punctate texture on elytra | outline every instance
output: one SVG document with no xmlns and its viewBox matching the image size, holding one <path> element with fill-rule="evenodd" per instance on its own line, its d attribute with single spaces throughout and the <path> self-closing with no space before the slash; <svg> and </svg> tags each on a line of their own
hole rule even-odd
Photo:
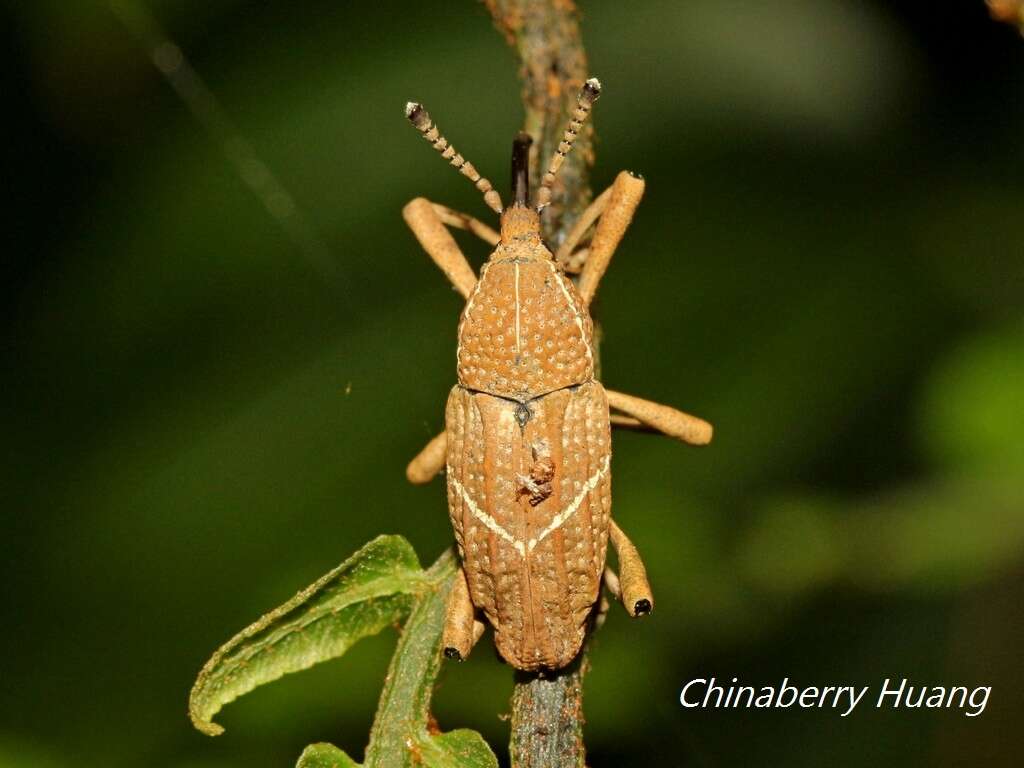
<svg viewBox="0 0 1024 768">
<path fill-rule="evenodd" d="M 501 655 L 517 668 L 528 670 L 563 667 L 573 659 L 583 642 L 587 618 L 598 596 L 606 554 L 611 503 L 609 407 L 601 383 L 592 381 L 576 387 L 560 389 L 523 406 L 509 400 L 455 386 L 449 397 L 446 418 L 449 432 L 447 481 L 450 514 L 473 603 L 483 611 L 495 629 L 495 641 Z M 521 427 L 523 407 L 529 408 L 529 416 Z"/>
</svg>

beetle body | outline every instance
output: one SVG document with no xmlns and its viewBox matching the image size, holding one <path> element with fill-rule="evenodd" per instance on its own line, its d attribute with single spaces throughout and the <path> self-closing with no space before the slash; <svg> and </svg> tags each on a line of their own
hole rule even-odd
<svg viewBox="0 0 1024 768">
<path fill-rule="evenodd" d="M 592 321 L 575 290 L 540 239 L 536 212 L 514 206 L 503 214 L 502 240 L 488 261 L 462 315 L 459 330 L 458 361 L 459 383 L 451 390 L 446 411 L 448 500 L 450 513 L 472 601 L 495 628 L 497 649 L 508 662 L 519 669 L 558 668 L 572 661 L 583 641 L 588 617 L 598 597 L 606 555 L 610 514 L 610 412 L 603 387 L 593 379 Z"/>
<path fill-rule="evenodd" d="M 458 328 L 457 383 L 448 397 L 445 432 L 432 439 L 406 469 L 411 482 L 424 483 L 446 468 L 449 511 L 462 564 L 449 597 L 442 643 L 446 657 L 464 659 L 484 629 L 479 613 L 494 627 L 498 653 L 518 670 L 533 671 L 563 668 L 578 655 L 604 583 L 635 618 L 653 610 L 653 597 L 639 553 L 610 515 L 611 407 L 616 425 L 659 430 L 691 444 L 705 444 L 711 439 L 711 425 L 679 410 L 604 388 L 595 378 L 593 327 L 588 306 L 642 195 L 644 180 L 626 171 L 583 212 L 554 257 L 541 239 L 540 212 L 549 204 L 556 175 L 601 89 L 593 77 L 584 84 L 567 128 L 531 205 L 528 178 L 530 136 L 521 133 L 512 146 L 513 205 L 505 209 L 492 185 L 449 144 L 420 103 L 410 102 L 405 115 L 423 137 L 482 192 L 486 203 L 501 216 L 500 234 L 469 216 L 418 198 L 403 208 L 404 217 L 421 244 L 466 300 Z M 445 226 L 470 229 L 495 247 L 477 278 Z M 618 553 L 619 576 L 604 567 L 609 540 Z M 565 276 L 562 265 L 582 262 L 578 286 Z M 589 245 L 573 253 L 593 223 Z"/>
</svg>

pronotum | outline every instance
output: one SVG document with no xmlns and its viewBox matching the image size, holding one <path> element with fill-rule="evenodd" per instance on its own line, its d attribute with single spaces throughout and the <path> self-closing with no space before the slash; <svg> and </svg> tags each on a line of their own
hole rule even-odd
<svg viewBox="0 0 1024 768">
<path fill-rule="evenodd" d="M 583 85 L 571 120 L 531 203 L 528 175 L 530 136 L 520 133 L 512 145 L 512 205 L 505 208 L 496 189 L 447 142 L 421 104 L 408 103 L 405 114 L 425 139 L 482 192 L 486 203 L 500 216 L 500 233 L 470 216 L 417 197 L 402 212 L 418 241 L 467 301 L 458 328 L 457 381 L 448 398 L 445 431 L 430 441 L 406 468 L 409 481 L 423 484 L 445 469 L 450 515 L 462 564 L 449 600 L 443 637 L 444 652 L 449 658 L 464 659 L 485 629 L 480 614 L 494 627 L 497 650 L 508 663 L 521 670 L 557 669 L 570 663 L 580 650 L 603 583 L 634 617 L 650 613 L 654 604 L 645 569 L 635 547 L 610 516 L 611 425 L 653 429 L 698 446 L 711 441 L 710 424 L 672 408 L 604 388 L 594 377 L 593 323 L 588 311 L 601 279 L 632 218 L 644 190 L 643 178 L 624 171 L 587 209 L 554 255 L 541 239 L 540 216 L 549 203 L 556 174 L 600 93 L 600 82 L 593 77 Z M 446 226 L 470 230 L 495 248 L 477 278 Z M 605 565 L 608 538 L 618 553 L 619 575 Z M 566 270 L 578 272 L 578 285 L 566 276 Z M 577 249 L 592 230 L 588 246 Z"/>
</svg>

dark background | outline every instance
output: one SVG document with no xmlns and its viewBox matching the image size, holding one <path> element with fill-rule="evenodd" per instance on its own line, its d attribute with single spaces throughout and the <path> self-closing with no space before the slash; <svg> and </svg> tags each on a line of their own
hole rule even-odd
<svg viewBox="0 0 1024 768">
<path fill-rule="evenodd" d="M 646 435 L 616 435 L 615 514 L 645 556 L 659 604 L 650 620 L 631 622 L 616 608 L 593 644 L 585 691 L 590 766 L 1012 765 L 1022 758 L 1024 610 L 1024 39 L 989 19 L 982 0 L 935 3 L 792 0 L 771 3 L 661 2 L 584 4 L 584 41 L 606 92 L 597 109 L 597 189 L 627 167 L 647 176 L 647 195 L 600 293 L 607 385 L 691 410 L 716 424 L 715 444 L 698 450 Z M 227 734 L 213 741 L 191 730 L 184 709 L 194 674 L 217 645 L 382 531 L 405 534 L 428 563 L 451 541 L 440 480 L 426 489 L 405 484 L 403 465 L 442 425 L 460 302 L 402 225 L 400 206 L 420 194 L 491 219 L 472 187 L 442 164 L 401 118 L 406 99 L 422 100 L 458 148 L 504 190 L 510 139 L 522 120 L 514 58 L 478 3 L 149 2 L 251 145 L 287 188 L 330 254 L 322 263 L 288 236 L 149 62 L 138 38 L 103 4 L 46 1 L 7 5 L 2 15 L 6 273 L 3 289 L 3 632 L 0 636 L 0 764 L 16 766 L 277 766 L 291 764 L 306 743 L 325 739 L 361 755 L 394 634 L 362 642 L 346 657 L 262 689 L 224 711 Z M 832 711 L 682 710 L 676 697 L 685 680 L 712 675 L 758 685 L 872 685 L 903 676 L 920 685 L 993 685 L 986 713 L 875 710 L 868 699 L 847 719 Z M 442 727 L 476 727 L 503 753 L 512 674 L 493 657 L 489 639 L 466 665 L 445 670 L 435 705 Z M 476 265 L 487 248 L 460 236 Z"/>
</svg>

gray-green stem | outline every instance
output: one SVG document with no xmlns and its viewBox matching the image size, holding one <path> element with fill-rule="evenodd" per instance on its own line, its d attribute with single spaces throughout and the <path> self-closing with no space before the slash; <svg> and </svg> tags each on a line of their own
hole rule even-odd
<svg viewBox="0 0 1024 768">
<path fill-rule="evenodd" d="M 572 0 L 484 0 L 500 30 L 519 55 L 525 114 L 524 129 L 534 137 L 534 152 L 531 159 L 531 176 L 538 180 L 562 136 L 578 92 L 589 75 L 586 58 L 581 40 L 578 13 Z M 512 768 L 583 768 L 585 756 L 583 738 L 582 677 L 586 664 L 583 651 L 572 665 L 549 676 L 517 672 L 512 700 L 510 748 Z M 561 244 L 579 215 L 592 200 L 588 171 L 593 161 L 592 128 L 588 125 L 580 134 L 555 183 L 551 205 L 544 212 L 542 226 L 547 243 L 554 250 Z"/>
</svg>

